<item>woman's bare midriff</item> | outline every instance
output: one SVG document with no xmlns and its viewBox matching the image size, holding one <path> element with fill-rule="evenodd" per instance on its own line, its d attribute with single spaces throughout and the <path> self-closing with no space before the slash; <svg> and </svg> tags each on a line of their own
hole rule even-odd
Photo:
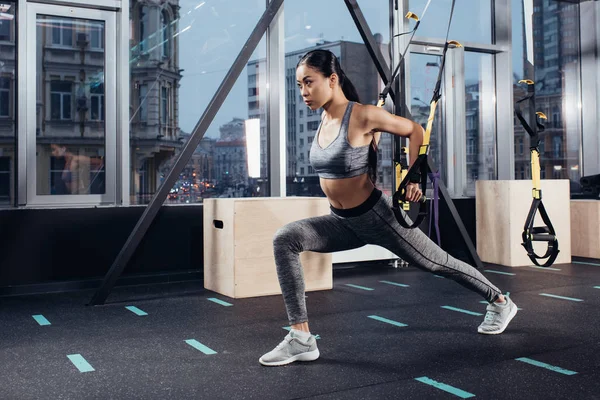
<svg viewBox="0 0 600 400">
<path fill-rule="evenodd" d="M 320 184 L 322 189 L 332 206 L 339 209 L 347 209 L 356 207 L 365 202 L 373 191 L 374 186 L 367 174 L 363 174 L 355 177 L 340 179 L 330 179 L 320 178 Z"/>
</svg>

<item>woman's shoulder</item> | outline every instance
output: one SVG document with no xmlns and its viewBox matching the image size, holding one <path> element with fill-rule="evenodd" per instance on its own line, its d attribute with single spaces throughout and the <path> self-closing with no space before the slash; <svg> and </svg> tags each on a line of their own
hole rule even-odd
<svg viewBox="0 0 600 400">
<path fill-rule="evenodd" d="M 358 102 L 354 102 L 353 111 L 359 113 L 367 115 L 369 114 L 381 112 L 379 111 L 383 110 L 383 109 L 374 105 L 368 104 L 363 104 Z"/>
<path fill-rule="evenodd" d="M 353 125 L 360 131 L 367 132 L 372 130 L 373 122 L 378 119 L 377 113 L 382 110 L 375 106 L 367 104 L 363 104 L 355 102 L 353 107 L 352 112 Z"/>
<path fill-rule="evenodd" d="M 366 123 L 369 121 L 377 120 L 383 110 L 382 108 L 373 105 L 367 104 L 363 104 L 356 102 L 353 107 L 353 111 L 352 112 L 355 116 L 356 120 Z"/>
</svg>

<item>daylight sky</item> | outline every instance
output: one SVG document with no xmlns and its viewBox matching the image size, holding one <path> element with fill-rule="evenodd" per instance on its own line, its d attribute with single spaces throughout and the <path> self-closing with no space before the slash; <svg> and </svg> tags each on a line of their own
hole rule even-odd
<svg viewBox="0 0 600 400">
<path fill-rule="evenodd" d="M 180 0 L 179 43 L 179 62 L 183 77 L 179 91 L 179 116 L 181 129 L 188 133 L 192 131 L 263 12 L 265 0 Z M 362 43 L 360 36 L 351 18 L 343 0 L 284 0 L 286 52 L 310 47 L 321 38 L 328 41 L 345 40 Z M 490 43 L 490 0 L 459 0 L 456 5 L 449 38 L 462 41 Z M 207 132 L 207 136 L 218 137 L 218 127 L 235 117 L 247 118 L 247 73 L 245 69 Z M 436 38 L 445 36 L 450 9 L 451 0 L 432 0 L 419 28 L 417 36 Z M 389 36 L 388 0 L 359 0 L 359 4 L 373 33 L 381 33 L 387 43 Z M 431 78 L 426 76 L 422 66 L 415 65 L 411 70 L 411 88 L 417 93 L 423 83 Z M 472 56 L 465 63 L 466 80 L 475 79 L 480 75 L 479 56 Z M 421 15 L 427 0 L 410 0 L 410 10 Z M 251 59 L 265 57 L 266 47 L 263 39 Z M 513 0 L 513 20 L 519 20 L 520 9 L 516 6 L 523 0 Z M 513 66 L 518 72 L 521 62 L 520 57 L 515 57 Z M 517 55 L 522 46 L 519 39 L 512 48 Z"/>
</svg>

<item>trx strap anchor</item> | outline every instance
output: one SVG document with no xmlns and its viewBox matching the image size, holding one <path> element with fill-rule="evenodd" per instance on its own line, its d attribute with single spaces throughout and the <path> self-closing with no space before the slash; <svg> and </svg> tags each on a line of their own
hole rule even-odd
<svg viewBox="0 0 600 400">
<path fill-rule="evenodd" d="M 532 175 L 532 195 L 533 199 L 524 227 L 522 235 L 523 245 L 529 257 L 534 264 L 543 267 L 547 267 L 553 264 L 557 257 L 559 252 L 559 247 L 555 232 L 542 201 L 542 193 L 540 179 L 539 148 L 539 137 L 538 133 L 544 131 L 545 127 L 540 121 L 542 119 L 548 119 L 544 113 L 535 111 L 535 86 L 533 80 L 522 80 L 518 82 L 528 84 L 528 89 L 527 96 L 520 100 L 515 105 L 515 113 L 524 128 L 530 136 L 531 169 Z M 547 249 L 545 254 L 541 256 L 536 253 L 533 247 L 533 242 L 547 242 Z M 529 120 L 534 122 L 531 126 L 523 115 L 519 104 L 528 100 Z M 540 227 L 534 227 L 535 216 L 538 211 L 545 225 Z M 539 260 L 547 259 L 542 265 Z"/>
</svg>

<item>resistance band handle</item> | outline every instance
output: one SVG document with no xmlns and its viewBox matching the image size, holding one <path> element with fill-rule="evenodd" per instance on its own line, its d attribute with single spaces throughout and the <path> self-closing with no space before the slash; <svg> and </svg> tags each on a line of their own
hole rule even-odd
<svg viewBox="0 0 600 400">
<path fill-rule="evenodd" d="M 411 173 L 416 170 L 419 170 L 420 174 L 420 186 L 423 194 L 425 193 L 427 181 L 428 166 L 427 161 L 427 153 L 423 154 L 422 155 L 420 150 L 420 154 L 411 167 L 403 176 L 403 178 L 392 198 L 393 208 L 397 220 L 405 229 L 413 229 L 419 226 L 422 222 L 427 214 L 427 209 L 426 205 L 427 199 L 424 194 L 419 201 L 419 208 L 418 215 L 412 223 L 407 221 L 405 215 L 399 210 L 401 209 L 407 211 L 410 203 L 405 200 L 406 187 L 410 182 Z"/>
<path fill-rule="evenodd" d="M 556 234 L 540 197 L 538 200 L 534 198 L 531 205 L 529 213 L 527 217 L 522 235 L 523 242 L 522 245 L 525 249 L 530 260 L 537 266 L 547 267 L 553 264 L 560 252 L 558 240 Z M 547 242 L 547 247 L 546 252 L 542 255 L 538 255 L 533 248 L 533 241 L 542 242 Z M 538 209 L 542 219 L 546 226 L 540 227 L 533 227 L 535 216 Z M 543 264 L 537 261 L 547 259 Z"/>
</svg>

